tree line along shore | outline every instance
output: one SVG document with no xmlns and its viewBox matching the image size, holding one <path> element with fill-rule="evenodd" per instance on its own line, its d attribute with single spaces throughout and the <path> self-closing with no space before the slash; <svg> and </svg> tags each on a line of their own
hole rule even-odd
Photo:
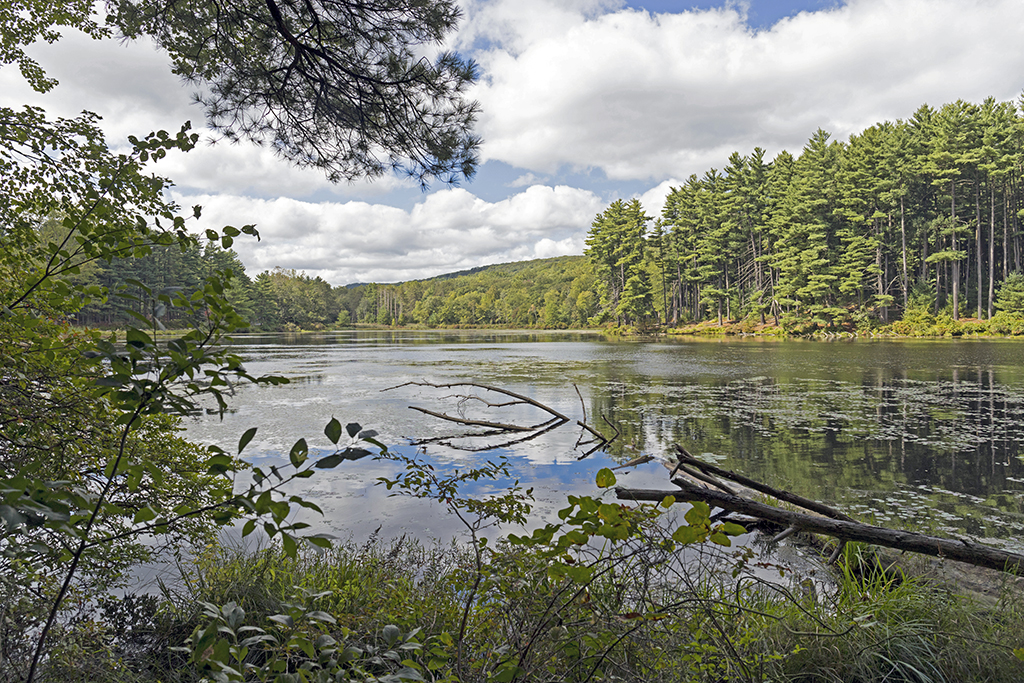
<svg viewBox="0 0 1024 683">
<path fill-rule="evenodd" d="M 116 261 L 80 275 L 116 290 L 138 281 L 155 291 L 186 289 L 210 269 L 232 267 L 236 277 L 229 299 L 257 330 L 313 329 L 352 324 L 558 328 L 610 327 L 642 331 L 664 329 L 695 333 L 825 334 L 866 332 L 901 335 L 1018 334 L 1024 332 L 1024 283 L 1021 233 L 1024 126 L 1020 104 L 989 99 L 979 104 L 958 101 L 934 108 L 924 104 L 906 120 L 880 122 L 840 142 L 822 130 L 815 131 L 798 155 L 783 150 L 769 160 L 764 149 L 732 154 L 722 170 L 711 169 L 672 188 L 658 217 L 648 215 L 639 200 L 616 200 L 595 218 L 586 240 L 585 255 L 503 264 L 417 281 L 336 286 L 294 270 L 274 269 L 250 278 L 233 252 L 215 246 L 155 249 L 145 258 Z M 126 308 L 153 316 L 155 307 L 140 296 L 89 306 L 78 315 L 83 324 L 116 325 L 126 319 Z"/>
</svg>

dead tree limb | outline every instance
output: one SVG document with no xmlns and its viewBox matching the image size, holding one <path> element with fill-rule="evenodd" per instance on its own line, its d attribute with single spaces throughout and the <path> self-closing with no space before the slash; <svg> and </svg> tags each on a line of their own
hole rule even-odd
<svg viewBox="0 0 1024 683">
<path fill-rule="evenodd" d="M 612 423 L 612 422 L 608 420 L 607 416 L 602 414 L 602 419 L 615 431 L 615 435 L 609 440 L 609 443 L 619 437 L 621 433 L 617 426 Z"/>
<path fill-rule="evenodd" d="M 458 400 L 460 415 L 465 402 L 476 401 L 490 408 L 506 408 L 519 405 L 532 406 L 550 415 L 550 419 L 534 425 L 520 425 L 456 416 L 416 406 L 408 406 L 412 409 L 439 419 L 471 427 L 481 427 L 496 431 L 475 434 L 471 433 L 453 437 L 437 437 L 420 441 L 419 443 L 433 442 L 466 451 L 477 452 L 506 447 L 535 438 L 570 421 L 568 416 L 530 397 L 498 387 L 472 382 L 437 383 L 424 381 L 410 381 L 381 390 L 386 391 L 409 386 L 448 389 L 471 387 L 510 398 L 510 401 L 494 402 L 472 393 L 445 397 Z M 508 432 L 528 435 L 509 440 L 505 443 L 480 447 L 454 444 L 454 439 L 471 439 L 484 436 L 496 436 Z M 583 455 L 580 459 L 606 446 L 610 441 L 602 434 L 587 424 L 584 420 L 575 423 L 596 438 L 586 444 L 597 443 L 595 447 Z M 582 432 L 576 448 L 582 445 Z M 582 398 L 577 387 L 577 394 Z M 586 412 L 584 404 L 584 417 Z"/>
<path fill-rule="evenodd" d="M 676 444 L 675 448 L 679 458 L 679 465 L 676 467 L 681 469 L 683 465 L 691 465 L 706 474 L 730 480 L 736 483 L 759 492 L 830 518 L 852 522 L 856 520 L 841 512 L 818 502 L 786 491 L 774 488 L 734 472 L 717 467 L 696 458 L 680 445 Z M 693 475 L 692 471 L 687 473 Z"/>
<path fill-rule="evenodd" d="M 475 453 L 510 447 L 514 445 L 532 440 L 564 424 L 553 419 L 549 425 L 520 437 L 499 443 L 489 443 L 483 446 L 474 447 L 461 444 L 456 446 L 455 439 L 474 438 L 480 436 L 487 436 L 507 434 L 507 431 L 501 431 L 485 433 L 464 435 L 449 437 L 445 440 L 437 440 L 439 444 L 467 452 Z M 516 432 L 522 435 L 523 432 Z"/>
<path fill-rule="evenodd" d="M 699 500 L 723 509 L 764 519 L 783 527 L 830 536 L 845 541 L 857 541 L 933 556 L 940 557 L 1011 573 L 1024 574 L 1024 555 L 1002 551 L 965 540 L 951 540 L 910 532 L 894 530 L 842 519 L 827 518 L 784 510 L 738 496 L 698 486 L 681 478 L 675 478 L 671 482 L 680 488 L 674 491 L 616 488 L 617 498 L 625 500 L 661 502 L 668 495 L 684 501 Z"/>
<path fill-rule="evenodd" d="M 587 424 L 583 421 L 577 421 L 577 425 L 590 432 L 595 438 L 603 443 L 610 443 L 610 440 L 605 437 Z"/>
<path fill-rule="evenodd" d="M 544 428 L 556 422 L 560 424 L 565 422 L 554 418 L 538 425 L 530 426 L 525 426 L 461 418 L 429 410 L 421 407 L 413 406 L 408 406 L 412 409 L 428 415 L 459 424 L 463 424 L 469 426 L 477 426 L 508 431 L 526 432 Z"/>
<path fill-rule="evenodd" d="M 386 391 L 407 386 L 413 386 L 437 388 L 473 387 L 504 395 L 538 408 L 566 422 L 570 421 L 570 418 L 552 408 L 524 395 L 520 394 L 496 387 L 474 382 L 462 382 L 439 384 L 422 381 L 411 381 L 381 390 Z"/>
</svg>

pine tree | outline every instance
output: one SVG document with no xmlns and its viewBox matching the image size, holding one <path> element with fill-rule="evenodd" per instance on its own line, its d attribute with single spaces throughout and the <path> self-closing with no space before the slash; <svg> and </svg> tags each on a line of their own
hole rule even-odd
<svg viewBox="0 0 1024 683">
<path fill-rule="evenodd" d="M 608 290 L 607 310 L 614 312 L 621 324 L 628 324 L 635 320 L 636 305 L 620 306 L 620 301 L 631 278 L 637 275 L 644 263 L 646 228 L 651 218 L 645 214 L 639 200 L 633 199 L 627 204 L 617 199 L 601 214 L 596 217 L 588 234 L 585 253 L 595 265 L 599 275 L 605 282 Z M 634 300 L 639 293 L 636 287 L 643 283 L 650 291 L 650 279 L 645 277 L 639 282 L 634 284 L 631 296 Z"/>
<path fill-rule="evenodd" d="M 843 298 L 842 303 L 863 308 L 867 305 L 865 292 L 873 287 L 875 297 L 871 303 L 883 306 L 883 312 L 891 300 L 884 288 L 882 264 L 882 221 L 888 217 L 882 203 L 888 185 L 883 158 L 885 146 L 884 141 L 891 130 L 889 123 L 867 129 L 861 134 L 852 136 L 842 157 L 838 179 L 838 206 L 835 213 L 841 220 L 837 233 L 841 246 L 835 263 L 839 291 Z"/>
<path fill-rule="evenodd" d="M 833 285 L 837 278 L 830 254 L 837 245 L 833 213 L 836 199 L 835 179 L 842 148 L 837 142 L 829 142 L 830 134 L 820 129 L 810 139 L 796 163 L 796 171 L 789 195 L 783 202 L 777 219 L 782 223 L 774 263 L 779 270 L 778 290 L 780 302 L 794 307 L 798 310 L 818 317 L 819 321 L 830 325 L 838 311 L 834 307 L 835 290 Z"/>
</svg>

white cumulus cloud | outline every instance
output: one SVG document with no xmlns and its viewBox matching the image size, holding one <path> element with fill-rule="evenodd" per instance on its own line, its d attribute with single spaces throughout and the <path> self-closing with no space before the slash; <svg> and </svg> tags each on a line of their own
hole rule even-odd
<svg viewBox="0 0 1024 683">
<path fill-rule="evenodd" d="M 498 0 L 470 4 L 466 40 L 475 45 L 487 37 L 486 49 L 477 56 L 485 76 L 473 92 L 484 108 L 479 129 L 485 141 L 485 156 L 534 172 L 553 173 L 562 168 L 603 170 L 610 178 L 662 180 L 722 166 L 732 151 L 747 153 L 756 145 L 775 153 L 786 147 L 797 152 L 815 129 L 821 126 L 841 138 L 881 120 L 910 116 L 922 102 L 937 106 L 952 100 L 1013 99 L 1024 86 L 1024 51 L 1018 48 L 1024 23 L 1024 4 L 1016 0 L 855 0 L 829 10 L 799 13 L 762 32 L 750 29 L 739 9 L 727 8 L 656 15 L 629 9 L 608 13 L 595 12 L 593 3 L 568 4 L 551 0 Z"/>
<path fill-rule="evenodd" d="M 601 199 L 589 191 L 562 186 L 551 187 L 536 185 L 503 200 L 489 203 L 460 188 L 433 192 L 408 211 L 392 206 L 355 201 L 312 203 L 288 198 L 264 199 L 232 195 L 180 195 L 175 198 L 183 205 L 203 205 L 202 217 L 195 229 L 255 223 L 262 241 L 241 237 L 233 245 L 251 275 L 277 267 L 302 271 L 337 285 L 355 282 L 387 282 L 423 278 L 482 265 L 581 253 L 590 222 L 603 209 Z"/>
</svg>

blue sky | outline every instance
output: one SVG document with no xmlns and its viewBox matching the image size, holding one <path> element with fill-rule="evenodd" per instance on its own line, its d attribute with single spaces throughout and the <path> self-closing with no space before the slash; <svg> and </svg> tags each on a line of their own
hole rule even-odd
<svg viewBox="0 0 1024 683">
<path fill-rule="evenodd" d="M 836 7 L 844 3 L 834 0 L 753 0 L 747 3 L 747 24 L 753 29 L 768 29 L 780 19 L 796 15 L 804 11 L 812 12 Z M 676 13 L 694 9 L 705 10 L 724 7 L 727 3 L 719 2 L 694 2 L 667 0 L 642 0 L 638 2 L 625 2 L 626 6 L 637 9 L 642 9 L 652 13 Z"/>
<path fill-rule="evenodd" d="M 1017 0 L 814 0 L 721 3 L 648 0 L 461 0 L 464 22 L 445 46 L 477 61 L 482 76 L 470 94 L 482 105 L 476 131 L 483 138 L 478 176 L 456 188 L 433 186 L 427 193 L 399 177 L 332 186 L 314 171 L 295 169 L 252 145 L 205 144 L 186 156 L 164 159 L 156 170 L 176 180 L 175 196 L 183 204 L 205 206 L 199 228 L 256 223 L 263 238 L 260 242 L 239 240 L 234 245 L 251 275 L 277 266 L 306 272 L 336 284 L 421 278 L 487 264 L 581 253 L 592 219 L 616 198 L 640 198 L 649 214 L 657 217 L 666 194 L 691 174 L 725 166 L 729 154 L 764 147 L 770 158 L 784 149 L 796 153 L 819 126 L 841 140 L 878 121 L 909 117 L 923 102 L 936 106 L 955 100 L 1016 100 L 1024 88 L 1024 4 Z M 176 129 L 185 119 L 200 127 L 204 116 L 191 102 L 190 93 L 169 71 L 166 57 L 145 41 L 126 45 L 69 35 L 54 45 L 34 48 L 34 55 L 62 84 L 44 97 L 29 92 L 13 67 L 0 68 L 0 105 L 37 104 L 56 114 L 96 111 L 112 143 L 159 128 Z"/>
</svg>

